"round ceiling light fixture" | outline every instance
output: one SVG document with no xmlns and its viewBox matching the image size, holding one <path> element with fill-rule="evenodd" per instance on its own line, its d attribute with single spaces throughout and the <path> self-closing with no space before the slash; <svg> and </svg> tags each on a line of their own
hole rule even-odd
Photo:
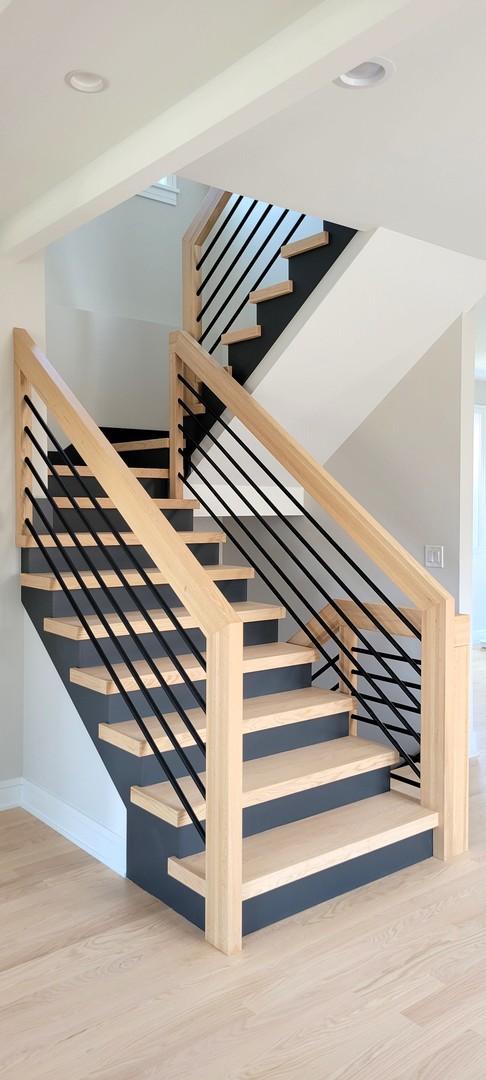
<svg viewBox="0 0 486 1080">
<path fill-rule="evenodd" d="M 78 92 L 90 94 L 99 93 L 107 89 L 108 85 L 107 79 L 101 75 L 91 72 L 80 70 L 74 70 L 69 72 L 65 76 L 65 83 L 72 89 Z"/>
<path fill-rule="evenodd" d="M 350 89 L 363 89 L 376 86 L 384 81 L 394 72 L 395 68 L 391 61 L 381 58 L 374 58 L 363 62 L 338 77 L 334 81 L 337 86 Z"/>
</svg>

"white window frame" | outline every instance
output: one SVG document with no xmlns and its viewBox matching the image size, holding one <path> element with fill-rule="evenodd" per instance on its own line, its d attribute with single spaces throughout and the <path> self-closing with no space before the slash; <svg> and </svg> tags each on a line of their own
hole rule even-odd
<svg viewBox="0 0 486 1080">
<path fill-rule="evenodd" d="M 474 502 L 473 523 L 473 546 L 475 550 L 486 550 L 486 405 L 476 404 L 474 408 L 474 475 L 473 498 Z"/>
<path fill-rule="evenodd" d="M 172 205 L 177 205 L 177 199 L 179 192 L 176 175 L 168 175 L 155 182 L 146 189 L 138 194 L 142 197 Z"/>
</svg>

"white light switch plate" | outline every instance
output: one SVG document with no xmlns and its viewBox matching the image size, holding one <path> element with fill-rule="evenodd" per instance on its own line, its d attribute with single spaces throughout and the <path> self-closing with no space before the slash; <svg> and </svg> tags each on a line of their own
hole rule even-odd
<svg viewBox="0 0 486 1080">
<path fill-rule="evenodd" d="M 437 545 L 425 545 L 425 566 L 432 569 L 443 568 L 444 566 L 444 547 Z"/>
</svg>

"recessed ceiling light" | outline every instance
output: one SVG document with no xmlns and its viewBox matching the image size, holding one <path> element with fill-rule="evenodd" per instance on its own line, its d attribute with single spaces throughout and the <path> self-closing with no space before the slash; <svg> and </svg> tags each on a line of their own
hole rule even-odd
<svg viewBox="0 0 486 1080">
<path fill-rule="evenodd" d="M 374 86 L 382 82 L 391 75 L 395 68 L 391 61 L 381 58 L 375 58 L 363 62 L 347 72 L 342 74 L 334 80 L 335 84 L 341 87 L 355 89 L 362 89 Z"/>
<path fill-rule="evenodd" d="M 65 77 L 65 81 L 70 88 L 76 91 L 90 94 L 103 92 L 108 86 L 108 81 L 102 76 L 98 74 L 81 70 L 74 70 L 67 73 Z"/>
</svg>

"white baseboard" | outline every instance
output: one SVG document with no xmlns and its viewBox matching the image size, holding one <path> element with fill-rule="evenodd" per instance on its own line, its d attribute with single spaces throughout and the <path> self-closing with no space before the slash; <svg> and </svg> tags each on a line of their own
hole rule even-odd
<svg viewBox="0 0 486 1080">
<path fill-rule="evenodd" d="M 122 876 L 126 875 L 126 840 L 124 835 L 119 835 L 42 788 L 22 778 L 0 782 L 0 810 L 16 807 L 21 807 L 110 868 Z"/>
<path fill-rule="evenodd" d="M 22 786 L 23 782 L 22 778 L 14 778 L 9 780 L 0 781 L 0 810 L 12 809 L 21 805 L 22 793 Z"/>
</svg>

